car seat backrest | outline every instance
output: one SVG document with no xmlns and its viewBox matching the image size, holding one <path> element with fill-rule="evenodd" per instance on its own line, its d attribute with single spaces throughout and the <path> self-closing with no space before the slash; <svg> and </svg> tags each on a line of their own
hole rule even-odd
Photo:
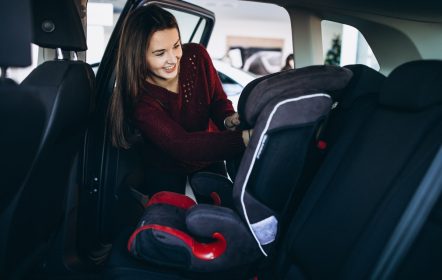
<svg viewBox="0 0 442 280">
<path fill-rule="evenodd" d="M 263 80 L 257 84 L 246 97 L 244 112 L 239 111 L 241 119 L 245 119 L 247 123 L 253 126 L 253 135 L 241 162 L 234 184 L 233 196 L 235 207 L 249 226 L 264 254 L 265 250 L 261 245 L 271 244 L 276 237 L 278 220 L 289 200 L 291 194 L 304 164 L 305 157 L 309 144 L 313 141 L 316 130 L 331 108 L 332 100 L 326 92 L 343 88 L 352 76 L 351 71 L 338 67 L 314 66 L 292 71 L 287 71 Z"/>
<path fill-rule="evenodd" d="M 82 61 L 68 60 L 69 55 L 51 61 L 47 61 L 36 67 L 21 84 L 26 87 L 31 88 L 34 92 L 33 96 L 43 104 L 46 117 L 40 144 L 35 160 L 22 187 L 22 192 L 18 200 L 9 229 L 7 257 L 8 266 L 11 270 L 11 277 L 15 277 L 14 273 L 25 271 L 36 264 L 29 260 L 44 258 L 51 241 L 56 232 L 60 230 L 65 212 L 66 196 L 69 185 L 79 184 L 73 163 L 81 150 L 85 130 L 90 112 L 94 89 L 94 75 L 90 66 Z M 79 50 L 86 50 L 84 33 L 78 11 L 73 1 L 67 0 L 34 1 L 33 9 L 34 27 L 34 42 L 41 46 L 59 48 L 66 53 L 72 53 Z"/>
<path fill-rule="evenodd" d="M 7 268 L 6 246 L 8 246 L 8 226 L 11 221 L 16 200 L 20 193 L 22 184 L 33 161 L 39 145 L 45 119 L 45 114 L 43 104 L 33 96 L 34 92 L 29 88 L 19 85 L 5 74 L 8 67 L 23 67 L 31 64 L 31 20 L 30 3 L 26 0 L 3 1 L 0 10 L 0 65 L 2 69 L 2 77 L 0 77 L 0 125 L 1 129 L 0 146 L 0 186 L 0 278 L 4 279 Z"/>
<path fill-rule="evenodd" d="M 296 211 L 315 175 L 318 171 L 325 157 L 335 144 L 337 138 L 351 138 L 354 129 L 362 125 L 367 118 L 376 107 L 379 92 L 382 85 L 385 80 L 385 76 L 373 69 L 361 64 L 343 66 L 352 71 L 353 75 L 351 79 L 344 89 L 332 93 L 332 97 L 334 101 L 331 111 L 317 133 L 317 140 L 310 149 L 305 160 L 305 164 L 304 169 L 296 186 L 296 190 L 293 195 L 290 207 L 287 211 L 292 216 Z M 285 228 L 289 222 L 290 216 L 282 224 L 283 227 L 282 232 L 286 232 Z"/>
<path fill-rule="evenodd" d="M 7 78 L 6 72 L 8 67 L 19 67 L 31 65 L 31 29 L 30 2 L 25 0 L 15 2 L 3 2 L 0 12 L 0 35 L 2 42 L 0 48 L 0 65 L 2 72 L 0 79 L 0 104 L 1 136 L 0 143 L 2 159 L 0 163 L 0 185 L 0 214 L 9 205 L 14 195 L 19 189 L 20 183 L 31 163 L 37 147 L 44 115 L 42 105 L 32 97 L 30 90 L 19 86 L 11 79 Z M 30 126 L 30 130 L 26 131 L 22 128 Z"/>
<path fill-rule="evenodd" d="M 293 278 L 294 277 L 318 279 L 328 278 L 339 279 L 356 279 L 367 278 L 403 211 L 414 192 L 442 142 L 442 111 L 441 92 L 442 74 L 433 71 L 442 67 L 442 61 L 418 61 L 404 64 L 393 71 L 383 84 L 377 104 L 361 122 L 353 123 L 354 115 L 347 115 L 348 121 L 342 128 L 352 130 L 351 135 L 338 136 L 335 143 L 329 152 L 292 221 L 284 247 L 288 249 L 281 253 L 279 268 L 283 272 L 281 277 Z M 362 103 L 356 101 L 352 112 L 357 112 Z M 411 72 L 414 76 L 413 80 L 408 76 Z"/>
<path fill-rule="evenodd" d="M 353 64 L 344 66 L 345 68 L 349 69 L 353 72 L 353 76 L 346 88 L 344 88 L 339 98 L 340 106 L 347 107 L 351 107 L 356 100 L 368 94 L 379 93 L 384 81 L 386 77 L 382 74 L 374 69 L 362 64 Z"/>
<path fill-rule="evenodd" d="M 40 142 L 46 117 L 43 104 L 32 95 L 36 92 L 17 85 L 0 85 L 0 125 L 1 129 L 0 150 L 1 157 L 0 166 L 0 214 L 10 207 L 15 197 L 20 192 L 20 187 L 23 182 L 35 156 Z"/>
<path fill-rule="evenodd" d="M 319 136 L 320 140 L 325 142 L 328 147 L 333 146 L 336 138 L 354 134 L 348 126 L 349 122 L 353 128 L 356 128 L 364 122 L 377 105 L 380 91 L 386 77 L 377 71 L 364 65 L 359 64 L 343 66 L 353 72 L 353 76 L 348 85 L 335 96 L 336 102 L 324 128 Z"/>
</svg>

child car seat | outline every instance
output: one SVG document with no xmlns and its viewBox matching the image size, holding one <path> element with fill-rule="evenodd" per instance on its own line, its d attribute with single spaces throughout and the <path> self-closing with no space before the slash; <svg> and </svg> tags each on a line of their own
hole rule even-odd
<svg viewBox="0 0 442 280">
<path fill-rule="evenodd" d="M 249 265 L 269 254 L 278 234 L 278 218 L 282 213 L 302 168 L 309 143 L 315 139 L 315 134 L 321 122 L 327 115 L 333 103 L 331 97 L 326 92 L 342 89 L 353 75 L 350 70 L 332 66 L 312 66 L 278 74 L 262 80 L 247 92 L 243 92 L 240 102 L 241 123 L 254 128 L 253 135 L 241 162 L 233 188 L 220 190 L 220 181 L 204 174 L 200 177 L 196 174 L 192 181 L 196 190 L 204 190 L 215 197 L 218 205 L 198 204 L 184 195 L 168 192 L 157 193 L 147 203 L 144 215 L 128 241 L 128 249 L 135 257 L 149 262 L 197 272 L 209 272 L 224 271 Z"/>
</svg>

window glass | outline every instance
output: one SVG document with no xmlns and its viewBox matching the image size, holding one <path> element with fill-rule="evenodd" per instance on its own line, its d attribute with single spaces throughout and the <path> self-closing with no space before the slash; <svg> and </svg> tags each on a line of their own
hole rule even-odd
<svg viewBox="0 0 442 280">
<path fill-rule="evenodd" d="M 180 31 L 181 39 L 183 43 L 191 42 L 195 42 L 199 43 L 206 23 L 205 19 L 195 15 L 184 12 L 171 9 L 166 9 L 174 15 L 177 20 Z"/>
<path fill-rule="evenodd" d="M 207 21 L 206 20 L 206 19 L 201 18 L 201 21 L 198 27 L 195 31 L 195 34 L 194 34 L 192 39 L 191 42 L 198 43 L 201 41 L 204 29 L 205 29 Z"/>
<path fill-rule="evenodd" d="M 185 0 L 191 3 L 202 7 L 214 13 L 216 20 L 207 49 L 216 68 L 225 92 L 236 108 L 241 93 L 244 87 L 258 76 L 281 71 L 285 64 L 286 57 L 293 53 L 293 46 L 291 25 L 289 15 L 283 7 L 272 4 L 247 1 L 207 0 Z"/>
<path fill-rule="evenodd" d="M 89 0 L 87 6 L 87 41 L 88 49 L 86 55 L 86 61 L 91 64 L 98 63 L 100 62 L 104 53 L 107 44 L 125 3 L 125 1 L 113 0 Z"/>
<path fill-rule="evenodd" d="M 322 36 L 323 42 L 324 64 L 337 65 L 343 66 L 350 64 L 364 64 L 376 70 L 381 69 L 374 54 L 364 37 L 357 29 L 351 26 L 330 21 L 323 20 L 322 23 Z"/>
<path fill-rule="evenodd" d="M 280 71 L 283 67 L 287 56 L 293 53 L 293 47 L 291 27 L 289 15 L 283 7 L 272 4 L 247 1 L 196 0 L 188 0 L 186 1 L 203 7 L 214 13 L 216 20 L 213 32 L 208 45 L 208 51 L 212 58 L 216 60 L 220 60 L 236 68 L 244 70 L 257 75 L 263 75 Z"/>
</svg>

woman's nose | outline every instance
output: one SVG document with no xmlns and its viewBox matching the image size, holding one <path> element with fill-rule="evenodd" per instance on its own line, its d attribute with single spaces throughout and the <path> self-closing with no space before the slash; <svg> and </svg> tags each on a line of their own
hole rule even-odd
<svg viewBox="0 0 442 280">
<path fill-rule="evenodd" d="M 172 64 L 177 62 L 177 57 L 174 51 L 173 50 L 169 52 L 167 52 L 167 63 L 168 63 Z"/>
</svg>

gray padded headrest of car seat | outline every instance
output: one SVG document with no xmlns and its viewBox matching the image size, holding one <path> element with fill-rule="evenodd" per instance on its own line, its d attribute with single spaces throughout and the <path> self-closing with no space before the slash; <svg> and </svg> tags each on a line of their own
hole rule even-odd
<svg viewBox="0 0 442 280">
<path fill-rule="evenodd" d="M 259 82 L 250 92 L 247 97 L 245 104 L 241 117 L 249 124 L 253 126 L 257 118 L 262 110 L 273 98 L 277 98 L 281 100 L 285 98 L 304 95 L 313 92 L 325 92 L 338 90 L 344 88 L 352 77 L 352 71 L 348 69 L 336 66 L 312 66 L 281 72 L 280 74 L 272 76 Z"/>
<path fill-rule="evenodd" d="M 381 89 L 380 99 L 380 103 L 384 105 L 412 111 L 420 111 L 430 106 L 442 103 L 442 60 L 422 60 L 405 63 L 398 67 L 390 73 Z"/>
</svg>

